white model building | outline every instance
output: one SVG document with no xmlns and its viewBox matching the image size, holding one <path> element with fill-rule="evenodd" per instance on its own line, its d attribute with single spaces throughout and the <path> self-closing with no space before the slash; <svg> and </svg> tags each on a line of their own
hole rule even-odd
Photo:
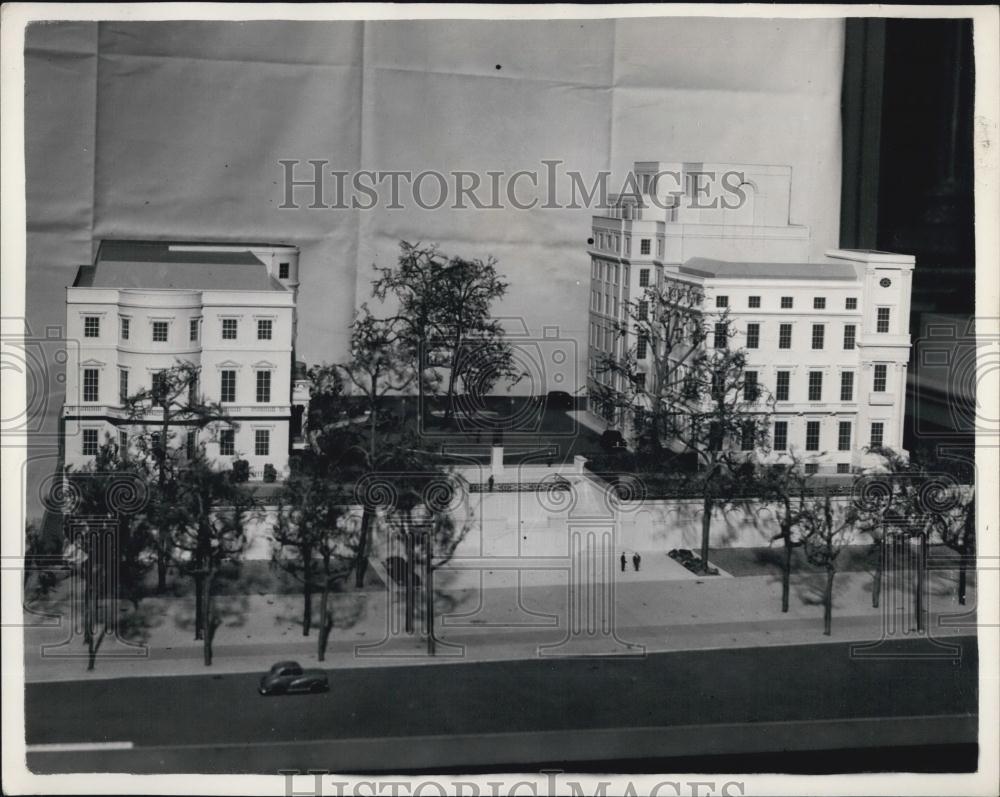
<svg viewBox="0 0 1000 797">
<path fill-rule="evenodd" d="M 598 382 L 618 390 L 617 376 L 599 368 L 605 355 L 622 356 L 637 346 L 635 334 L 616 335 L 614 324 L 628 321 L 627 303 L 640 303 L 647 288 L 671 279 L 702 286 L 706 314 L 726 311 L 736 336 L 728 345 L 747 350 L 747 369 L 775 397 L 770 438 L 774 450 L 800 453 L 816 472 L 845 473 L 870 463 L 863 450 L 872 444 L 902 449 L 906 375 L 910 346 L 908 326 L 913 256 L 835 249 L 819 262 L 807 262 L 808 228 L 788 224 L 791 171 L 788 167 L 723 164 L 635 163 L 636 191 L 613 196 L 606 214 L 593 217 L 588 385 L 591 411 L 631 436 L 631 420 L 600 404 L 593 389 Z"/>
<path fill-rule="evenodd" d="M 234 459 L 248 460 L 251 479 L 261 479 L 267 463 L 280 475 L 287 470 L 289 452 L 299 431 L 308 392 L 307 383 L 293 378 L 299 250 L 293 246 L 265 244 L 186 243 L 106 240 L 100 245 L 93 265 L 81 266 L 66 296 L 66 338 L 79 346 L 69 346 L 66 367 L 66 397 L 63 412 L 65 464 L 78 467 L 91 459 L 107 436 L 125 447 L 144 422 L 152 429 L 161 416 L 157 408 L 138 421 L 127 416 L 123 399 L 151 386 L 156 372 L 187 362 L 200 368 L 198 389 L 205 402 L 220 402 L 234 425 L 213 424 L 203 430 L 178 430 L 172 445 L 205 444 L 206 455 L 221 468 L 230 468 Z"/>
</svg>

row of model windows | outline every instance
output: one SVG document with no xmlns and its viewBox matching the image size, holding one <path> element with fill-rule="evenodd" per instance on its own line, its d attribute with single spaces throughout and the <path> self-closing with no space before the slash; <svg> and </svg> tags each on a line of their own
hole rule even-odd
<svg viewBox="0 0 1000 797">
<path fill-rule="evenodd" d="M 780 299 L 780 309 L 794 309 L 794 297 L 788 296 L 782 296 Z M 717 295 L 715 298 L 715 306 L 718 308 L 729 308 L 729 299 L 728 295 Z M 822 310 L 826 309 L 827 305 L 827 301 L 826 297 L 813 297 L 813 309 Z M 748 308 L 755 309 L 761 307 L 761 297 L 757 295 L 748 296 Z M 856 310 L 858 301 L 856 297 L 846 297 L 844 310 Z"/>
<path fill-rule="evenodd" d="M 169 342 L 170 321 L 154 320 L 151 324 L 151 337 L 154 342 Z M 99 316 L 84 316 L 84 338 L 100 338 L 100 324 L 101 320 Z M 236 340 L 238 336 L 238 319 L 224 318 L 221 322 L 221 337 L 225 340 Z M 271 340 L 273 335 L 273 319 L 257 319 L 256 324 L 257 340 Z M 122 316 L 120 320 L 120 336 L 122 340 L 129 340 L 131 336 L 131 319 Z M 189 323 L 189 341 L 194 342 L 199 341 L 200 319 L 191 319 Z"/>
<path fill-rule="evenodd" d="M 83 429 L 82 434 L 82 455 L 87 456 L 96 456 L 99 449 L 99 429 Z M 219 455 L 224 456 L 232 456 L 236 455 L 235 444 L 235 431 L 231 429 L 225 429 L 219 431 Z M 254 431 L 254 456 L 270 456 L 270 430 L 258 429 Z M 192 431 L 187 433 L 185 444 L 187 457 L 193 458 L 197 440 L 197 433 Z M 127 450 L 128 442 L 128 433 L 119 430 L 118 437 L 118 445 L 121 450 Z M 151 443 L 154 447 L 159 445 L 159 433 L 154 432 L 151 436 Z"/>
<path fill-rule="evenodd" d="M 756 349 L 760 348 L 761 330 L 761 324 L 757 322 L 749 322 L 746 328 L 746 349 Z M 727 347 L 729 338 L 729 326 L 724 322 L 715 323 L 713 335 L 713 347 L 719 349 Z M 787 350 L 792 348 L 792 341 L 793 325 L 789 323 L 783 323 L 779 325 L 778 348 Z M 811 349 L 816 350 L 822 350 L 825 346 L 825 324 L 813 324 L 811 330 Z M 844 350 L 852 350 L 856 348 L 857 330 L 856 325 L 848 324 L 843 327 L 842 346 Z"/>
<path fill-rule="evenodd" d="M 96 368 L 84 368 L 83 373 L 83 401 L 87 403 L 95 403 L 99 401 L 100 370 Z M 236 399 L 236 370 L 226 369 L 220 371 L 220 400 L 224 403 L 234 403 Z M 257 403 L 270 403 L 271 396 L 272 373 L 268 370 L 257 370 L 256 375 L 256 389 L 255 394 Z M 123 404 L 129 396 L 129 371 L 124 368 L 119 368 L 119 398 Z M 158 393 L 157 382 L 161 372 L 153 372 L 153 392 Z M 193 404 L 198 387 L 192 384 L 190 398 Z"/>
<path fill-rule="evenodd" d="M 807 400 L 811 402 L 823 402 L 823 371 L 809 371 L 807 378 Z M 743 389 L 745 399 L 750 402 L 757 401 L 760 397 L 760 385 L 757 371 L 748 370 L 744 372 Z M 791 372 L 787 370 L 778 370 L 776 376 L 774 399 L 778 401 L 790 401 Z M 854 402 L 855 376 L 853 371 L 841 371 L 839 400 L 843 402 Z M 887 392 L 887 364 L 874 364 L 873 369 L 872 391 L 878 393 Z M 640 372 L 634 375 L 635 386 L 640 390 L 646 390 L 646 373 Z M 641 338 L 637 350 L 637 356 L 642 360 L 645 350 L 646 342 Z"/>
<path fill-rule="evenodd" d="M 804 442 L 806 451 L 818 452 L 821 448 L 821 421 L 807 421 Z M 772 444 L 774 451 L 787 451 L 789 446 L 788 421 L 774 421 Z M 837 437 L 837 451 L 850 451 L 852 447 L 852 423 L 848 421 L 838 422 Z M 869 445 L 873 447 L 880 447 L 884 445 L 884 421 L 874 421 L 870 425 Z"/>
</svg>

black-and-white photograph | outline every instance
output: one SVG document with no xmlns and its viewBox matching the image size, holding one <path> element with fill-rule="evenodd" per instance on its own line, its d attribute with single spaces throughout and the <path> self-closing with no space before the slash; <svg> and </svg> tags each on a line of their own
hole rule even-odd
<svg viewBox="0 0 1000 797">
<path fill-rule="evenodd" d="M 433 794 L 996 794 L 997 782 L 997 494 L 1000 331 L 997 285 L 997 11 L 996 7 L 642 6 L 227 6 L 10 4 L 4 8 L 3 377 L 4 793 Z"/>
</svg>

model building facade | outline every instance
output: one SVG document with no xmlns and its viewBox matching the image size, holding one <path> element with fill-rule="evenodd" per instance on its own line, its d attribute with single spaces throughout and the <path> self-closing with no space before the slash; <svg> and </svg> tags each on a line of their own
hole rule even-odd
<svg viewBox="0 0 1000 797">
<path fill-rule="evenodd" d="M 157 373 L 187 362 L 200 369 L 197 388 L 201 402 L 220 404 L 232 423 L 214 423 L 199 431 L 195 426 L 177 430 L 170 445 L 204 444 L 206 455 L 221 468 L 228 468 L 236 458 L 249 462 L 250 479 L 260 478 L 269 463 L 279 474 L 287 470 L 289 451 L 300 430 L 301 416 L 308 396 L 305 384 L 293 378 L 299 250 L 291 245 L 184 243 L 108 240 L 100 245 L 93 265 L 81 266 L 66 298 L 67 338 L 80 344 L 71 348 L 66 369 L 66 401 L 63 411 L 66 465 L 80 466 L 92 459 L 107 438 L 129 450 L 138 431 L 154 429 L 162 411 L 154 408 L 141 418 L 129 417 L 125 399 L 152 385 Z"/>
<path fill-rule="evenodd" d="M 629 413 L 599 400 L 600 388 L 623 391 L 622 377 L 601 367 L 604 357 L 636 352 L 638 368 L 652 388 L 651 356 L 629 328 L 629 306 L 640 307 L 648 288 L 662 288 L 669 279 L 698 286 L 704 295 L 703 310 L 707 318 L 724 313 L 735 336 L 724 343 L 747 351 L 746 374 L 774 397 L 769 444 L 776 455 L 796 452 L 817 472 L 846 473 L 869 462 L 863 450 L 871 445 L 901 448 L 910 342 L 908 325 L 913 257 L 888 253 L 834 250 L 818 262 L 807 262 L 808 229 L 788 223 L 791 172 L 785 167 L 721 164 L 635 163 L 636 191 L 611 197 L 610 208 L 593 218 L 588 377 L 591 411 L 631 434 Z"/>
</svg>

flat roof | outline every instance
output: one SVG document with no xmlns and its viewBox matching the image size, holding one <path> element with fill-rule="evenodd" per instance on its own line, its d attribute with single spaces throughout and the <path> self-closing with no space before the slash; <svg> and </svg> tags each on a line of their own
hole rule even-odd
<svg viewBox="0 0 1000 797">
<path fill-rule="evenodd" d="M 277 246 L 266 244 L 200 243 L 164 241 L 132 241 L 106 240 L 101 243 L 94 266 L 80 266 L 73 287 L 162 290 L 166 289 L 288 291 L 286 287 L 270 275 L 264 263 L 249 251 L 250 247 Z"/>
<path fill-rule="evenodd" d="M 717 260 L 706 258 L 692 258 L 679 267 L 679 272 L 693 276 L 715 278 L 742 278 L 755 279 L 856 281 L 858 277 L 853 265 L 844 262 L 828 261 L 814 263 L 738 262 Z"/>
</svg>

